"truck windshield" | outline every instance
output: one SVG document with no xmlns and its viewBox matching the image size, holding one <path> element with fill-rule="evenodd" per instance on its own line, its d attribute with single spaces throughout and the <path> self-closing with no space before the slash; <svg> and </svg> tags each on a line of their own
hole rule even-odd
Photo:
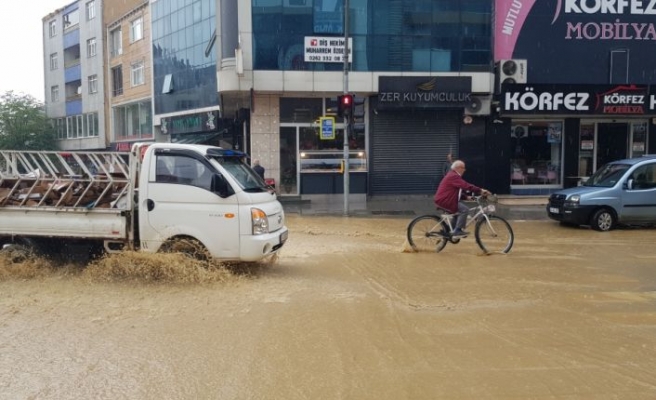
<svg viewBox="0 0 656 400">
<path fill-rule="evenodd" d="M 255 172 L 245 163 L 238 157 L 213 157 L 219 164 L 235 178 L 244 191 L 251 192 L 264 192 L 268 190 L 267 186 L 261 177 Z"/>
<path fill-rule="evenodd" d="M 615 185 L 618 181 L 630 167 L 630 165 L 624 164 L 606 164 L 601 168 L 594 173 L 583 185 L 585 186 L 600 187 L 611 187 Z"/>
</svg>

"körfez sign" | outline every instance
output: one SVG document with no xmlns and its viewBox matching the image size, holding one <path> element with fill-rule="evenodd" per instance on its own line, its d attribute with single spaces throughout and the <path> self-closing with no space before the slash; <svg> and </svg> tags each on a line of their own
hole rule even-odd
<svg viewBox="0 0 656 400">
<path fill-rule="evenodd" d="M 559 85 L 537 84 L 511 84 L 502 86 L 502 114 L 554 114 L 621 115 L 656 115 L 656 86 L 651 85 Z"/>
</svg>

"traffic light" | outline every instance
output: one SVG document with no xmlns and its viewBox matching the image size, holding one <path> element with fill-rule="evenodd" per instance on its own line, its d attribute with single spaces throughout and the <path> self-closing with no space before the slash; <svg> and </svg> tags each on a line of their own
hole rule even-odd
<svg viewBox="0 0 656 400">
<path fill-rule="evenodd" d="M 345 94 L 337 97 L 338 102 L 338 117 L 349 117 L 352 115 L 353 107 L 353 94 Z"/>
</svg>

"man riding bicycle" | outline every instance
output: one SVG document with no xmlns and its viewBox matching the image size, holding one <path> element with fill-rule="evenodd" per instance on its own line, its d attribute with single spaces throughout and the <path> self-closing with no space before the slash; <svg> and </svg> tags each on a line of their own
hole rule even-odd
<svg viewBox="0 0 656 400">
<path fill-rule="evenodd" d="M 465 237 L 470 233 L 463 231 L 467 221 L 467 217 L 469 209 L 461 200 L 466 198 L 463 192 L 471 192 L 475 194 L 485 196 L 491 193 L 488 190 L 480 188 L 465 181 L 462 177 L 466 169 L 464 161 L 457 160 L 452 163 L 450 171 L 444 176 L 439 185 L 434 197 L 434 202 L 437 207 L 447 210 L 450 214 L 454 214 L 458 213 L 454 231 L 451 237 Z"/>
</svg>

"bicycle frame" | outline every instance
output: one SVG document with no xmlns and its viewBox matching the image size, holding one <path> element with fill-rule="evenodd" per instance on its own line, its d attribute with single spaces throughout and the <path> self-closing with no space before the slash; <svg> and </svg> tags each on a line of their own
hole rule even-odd
<svg viewBox="0 0 656 400">
<path fill-rule="evenodd" d="M 467 212 L 463 213 L 457 213 L 453 214 L 444 212 L 440 216 L 440 224 L 446 223 L 449 228 L 449 232 L 451 235 L 454 231 L 454 227 L 452 221 L 454 218 L 466 213 L 469 217 L 472 213 L 473 215 L 466 221 L 465 227 L 467 227 L 479 218 L 484 217 L 489 224 L 488 214 L 495 212 L 496 209 L 494 205 L 489 204 L 484 206 L 481 202 L 482 196 L 475 196 L 473 199 L 477 202 L 476 206 L 471 207 Z"/>
</svg>

